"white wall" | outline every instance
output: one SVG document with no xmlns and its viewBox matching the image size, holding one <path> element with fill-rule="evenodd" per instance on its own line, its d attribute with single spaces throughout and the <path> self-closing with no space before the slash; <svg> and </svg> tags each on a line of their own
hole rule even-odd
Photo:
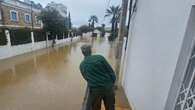
<svg viewBox="0 0 195 110">
<path fill-rule="evenodd" d="M 34 45 L 32 43 L 20 45 L 14 46 L 0 46 L 0 60 L 3 59 L 11 57 L 22 54 L 29 52 L 30 52 L 40 49 L 48 47 L 51 47 L 52 41 L 47 41 L 49 42 L 43 41 L 41 42 L 35 42 Z M 56 39 L 56 44 L 59 45 L 61 45 L 66 44 L 71 42 L 71 38 L 65 38 L 67 39 L 57 40 Z M 76 36 L 78 37 L 74 37 L 72 41 L 73 42 L 78 41 L 80 38 L 80 36 Z"/>
<path fill-rule="evenodd" d="M 130 35 L 128 41 L 128 45 L 125 62 L 124 77 L 123 85 L 129 101 L 134 110 L 163 110 L 165 106 L 169 91 L 172 81 L 174 74 L 175 69 L 181 48 L 184 37 L 186 27 L 192 5 L 192 0 L 138 0 L 138 5 L 137 11 L 134 16 L 131 26 Z"/>
</svg>

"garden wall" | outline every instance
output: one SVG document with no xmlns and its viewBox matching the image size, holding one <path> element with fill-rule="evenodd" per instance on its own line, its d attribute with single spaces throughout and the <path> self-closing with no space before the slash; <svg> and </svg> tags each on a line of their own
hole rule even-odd
<svg viewBox="0 0 195 110">
<path fill-rule="evenodd" d="M 5 45 L 7 46 L 0 46 L 0 59 L 4 59 L 18 55 L 34 51 L 39 49 L 48 48 L 46 47 L 51 47 L 52 43 L 52 41 L 40 41 L 42 42 L 37 42 L 25 44 L 13 46 Z M 56 45 L 60 45 L 69 43 L 71 42 L 71 38 L 65 38 L 67 39 L 57 40 L 56 41 Z M 76 36 L 78 37 L 74 37 L 72 41 L 74 42 L 79 40 L 80 38 L 80 36 Z"/>
</svg>

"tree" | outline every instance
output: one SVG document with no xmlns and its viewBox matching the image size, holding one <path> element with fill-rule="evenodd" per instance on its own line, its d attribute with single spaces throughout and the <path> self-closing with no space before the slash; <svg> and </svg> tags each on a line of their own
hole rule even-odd
<svg viewBox="0 0 195 110">
<path fill-rule="evenodd" d="M 73 27 L 72 30 L 73 36 L 77 36 L 79 33 L 78 34 L 78 29 L 75 27 Z"/>
<path fill-rule="evenodd" d="M 90 27 L 86 25 L 83 25 L 78 28 L 79 34 L 86 33 L 90 31 L 91 31 Z"/>
<path fill-rule="evenodd" d="M 71 29 L 72 27 L 71 16 L 69 11 L 68 20 L 68 29 Z"/>
<path fill-rule="evenodd" d="M 94 32 L 95 24 L 96 23 L 98 23 L 98 17 L 96 15 L 92 15 L 92 17 L 91 15 L 88 21 L 90 24 L 90 26 Z"/>
<path fill-rule="evenodd" d="M 65 32 L 65 36 L 68 36 L 70 31 L 69 26 L 69 21 L 68 17 L 65 17 L 65 27 L 67 31 Z"/>
<path fill-rule="evenodd" d="M 102 24 L 101 31 L 101 36 L 104 37 L 105 35 L 105 24 Z"/>
<path fill-rule="evenodd" d="M 42 20 L 43 24 L 43 27 L 46 32 L 50 32 L 50 33 L 53 37 L 54 40 L 55 38 L 55 36 L 60 33 L 62 33 L 68 30 L 66 29 L 65 25 L 66 19 L 62 16 L 61 15 L 55 8 L 48 6 L 47 6 L 43 9 L 42 10 L 38 18 L 41 20 Z"/>
<path fill-rule="evenodd" d="M 121 11 L 121 8 L 118 6 L 111 6 L 110 8 L 106 10 L 106 11 L 105 17 L 111 17 L 111 20 L 110 21 L 112 25 L 111 28 L 111 33 L 110 40 L 114 40 L 117 36 L 118 28 L 119 19 Z"/>
<path fill-rule="evenodd" d="M 39 2 L 37 5 L 37 8 L 42 9 L 43 8 L 41 4 Z"/>
<path fill-rule="evenodd" d="M 105 24 L 101 24 L 103 25 L 97 27 L 95 28 L 101 32 L 101 37 L 104 37 L 105 35 Z"/>
</svg>

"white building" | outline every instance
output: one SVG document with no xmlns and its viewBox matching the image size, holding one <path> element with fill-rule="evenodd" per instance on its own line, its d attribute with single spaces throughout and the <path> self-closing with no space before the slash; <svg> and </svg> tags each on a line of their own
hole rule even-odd
<svg viewBox="0 0 195 110">
<path fill-rule="evenodd" d="M 52 2 L 47 5 L 54 8 L 57 10 L 58 10 L 58 11 L 63 17 L 67 17 L 67 7 L 60 3 L 59 3 Z"/>
<path fill-rule="evenodd" d="M 133 15 L 131 27 L 129 31 L 128 43 L 125 61 L 124 73 L 123 78 L 123 85 L 126 94 L 128 98 L 129 102 L 134 110 L 195 110 L 195 66 L 195 45 L 194 47 L 195 39 L 195 0 L 137 0 L 137 7 Z"/>
</svg>

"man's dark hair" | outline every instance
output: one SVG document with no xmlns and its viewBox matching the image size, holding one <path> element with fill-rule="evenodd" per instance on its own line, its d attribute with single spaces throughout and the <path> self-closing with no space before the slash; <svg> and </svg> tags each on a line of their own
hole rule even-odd
<svg viewBox="0 0 195 110">
<path fill-rule="evenodd" d="M 87 57 L 85 56 L 90 56 L 92 53 L 92 49 L 91 45 L 87 44 L 84 44 L 81 48 L 81 50 L 84 56 Z"/>
</svg>

